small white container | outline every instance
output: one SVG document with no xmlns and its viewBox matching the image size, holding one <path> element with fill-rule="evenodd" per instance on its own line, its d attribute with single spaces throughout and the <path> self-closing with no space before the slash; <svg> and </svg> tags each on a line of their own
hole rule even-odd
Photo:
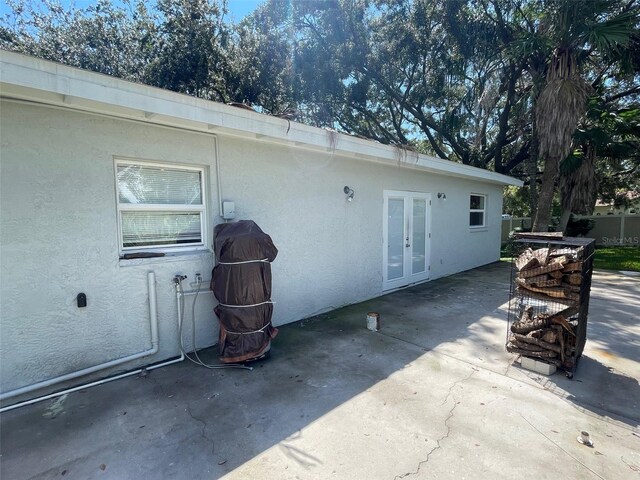
<svg viewBox="0 0 640 480">
<path fill-rule="evenodd" d="M 367 315 L 367 328 L 372 331 L 379 331 L 380 329 L 380 316 L 378 313 L 374 312 L 369 312 Z"/>
</svg>

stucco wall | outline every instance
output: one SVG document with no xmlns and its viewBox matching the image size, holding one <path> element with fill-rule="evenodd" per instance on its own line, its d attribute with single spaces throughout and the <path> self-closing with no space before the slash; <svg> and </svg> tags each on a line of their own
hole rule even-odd
<svg viewBox="0 0 640 480">
<path fill-rule="evenodd" d="M 160 346 L 158 356 L 137 363 L 147 363 L 177 355 L 176 300 L 171 280 L 176 273 L 185 273 L 192 279 L 197 270 L 209 279 L 213 261 L 210 252 L 151 262 L 119 262 L 115 191 L 114 155 L 211 166 L 214 158 L 214 139 L 208 136 L 59 110 L 2 102 L 0 130 L 2 150 L 1 177 L 1 283 L 2 319 L 0 325 L 2 360 L 0 364 L 1 391 L 6 391 L 151 348 L 146 271 L 156 272 Z M 199 338 L 208 345 L 215 332 L 212 321 L 202 323 Z M 199 301 L 198 312 L 211 311 L 214 305 L 212 295 L 203 295 Z M 77 308 L 75 298 L 80 291 L 86 293 L 89 305 L 83 309 Z M 215 185 L 215 177 L 209 170 L 207 179 Z M 122 365 L 123 371 L 136 365 Z M 185 310 L 190 313 L 189 297 Z"/>
<path fill-rule="evenodd" d="M 210 252 L 166 258 L 124 262 L 119 260 L 115 192 L 114 156 L 207 166 L 208 200 L 211 231 L 217 214 L 214 137 L 206 135 L 63 110 L 2 101 L 0 132 L 2 149 L 1 178 L 1 270 L 0 297 L 2 301 L 0 391 L 6 391 L 150 348 L 146 275 L 149 270 L 156 273 L 161 350 L 156 356 L 122 366 L 123 370 L 177 355 L 176 300 L 171 278 L 181 272 L 191 279 L 200 271 L 208 283 L 213 262 Z M 384 189 L 432 193 L 431 279 L 498 260 L 502 186 L 386 166 L 254 140 L 222 137 L 218 138 L 223 199 L 235 201 L 238 218 L 255 220 L 272 238 L 281 252 L 273 265 L 274 322 L 277 326 L 333 308 L 382 294 L 382 210 Z M 213 344 L 217 338 L 212 294 L 200 294 L 196 311 L 198 347 Z M 488 194 L 487 229 L 472 232 L 468 225 L 468 201 L 471 192 Z M 80 310 L 74 303 L 78 291 L 87 293 L 88 307 Z M 191 297 L 187 297 L 185 339 L 190 338 Z M 356 190 L 352 203 L 345 202 L 344 184 Z M 435 192 L 446 192 L 446 201 L 436 199 Z"/>
<path fill-rule="evenodd" d="M 431 279 L 436 278 L 495 261 L 499 258 L 502 187 L 409 170 L 400 166 L 391 167 L 278 145 L 222 138 L 220 142 L 221 173 L 223 198 L 235 201 L 238 217 L 254 219 L 272 236 L 281 253 L 273 266 L 275 310 L 274 319 L 276 324 L 287 323 L 327 309 L 378 296 L 382 293 L 383 190 L 402 190 L 432 193 L 431 250 Z M 487 194 L 487 229 L 474 230 L 469 228 L 469 196 L 471 192 Z M 354 202 L 347 202 L 342 190 L 346 184 L 355 190 Z M 446 192 L 446 201 L 436 199 L 436 192 Z"/>
</svg>

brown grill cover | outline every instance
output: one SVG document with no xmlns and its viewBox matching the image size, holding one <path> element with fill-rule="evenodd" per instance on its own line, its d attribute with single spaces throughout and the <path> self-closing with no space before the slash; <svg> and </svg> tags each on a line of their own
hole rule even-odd
<svg viewBox="0 0 640 480">
<path fill-rule="evenodd" d="M 218 264 L 213 271 L 211 285 L 215 295 L 219 302 L 228 305 L 251 305 L 264 302 L 270 300 L 271 296 L 271 269 L 269 263 L 263 262 L 259 263 L 235 264 L 230 265 L 222 264 Z"/>
<path fill-rule="evenodd" d="M 271 325 L 273 305 L 269 303 L 271 295 L 271 267 L 269 262 L 274 260 L 278 252 L 270 237 L 262 231 L 254 221 L 248 221 L 220 224 L 215 228 L 215 251 L 218 264 L 213 270 L 211 288 L 220 303 L 214 310 L 220 322 L 219 348 L 221 361 L 227 363 L 243 362 L 257 358 L 270 348 L 270 340 L 276 336 L 278 330 Z"/>
</svg>

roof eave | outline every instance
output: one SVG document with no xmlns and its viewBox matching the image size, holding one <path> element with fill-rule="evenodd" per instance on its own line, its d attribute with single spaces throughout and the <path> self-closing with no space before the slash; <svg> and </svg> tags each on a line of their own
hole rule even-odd
<svg viewBox="0 0 640 480">
<path fill-rule="evenodd" d="M 511 177 L 379 143 L 231 106 L 128 81 L 12 52 L 0 51 L 0 95 L 4 97 L 120 117 L 155 124 L 175 126 L 192 130 L 229 135 L 342 155 L 373 162 L 503 185 L 522 186 L 523 182 Z"/>
</svg>

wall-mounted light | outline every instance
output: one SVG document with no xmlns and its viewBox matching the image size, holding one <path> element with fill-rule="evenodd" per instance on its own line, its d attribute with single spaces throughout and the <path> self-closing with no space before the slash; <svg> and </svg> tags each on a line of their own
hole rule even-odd
<svg viewBox="0 0 640 480">
<path fill-rule="evenodd" d="M 351 202 L 353 200 L 355 192 L 349 186 L 345 186 L 343 190 L 347 197 L 347 201 Z"/>
<path fill-rule="evenodd" d="M 440 193 L 437 193 L 437 198 L 439 199 L 446 200 L 446 194 L 442 192 L 438 192 Z"/>
</svg>

